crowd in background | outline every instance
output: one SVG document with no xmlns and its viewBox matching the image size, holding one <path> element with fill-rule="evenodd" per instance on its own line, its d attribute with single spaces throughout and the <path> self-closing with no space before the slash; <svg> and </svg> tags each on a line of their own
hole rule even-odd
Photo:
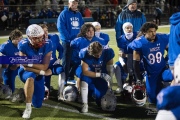
<svg viewBox="0 0 180 120">
<path fill-rule="evenodd" d="M 0 0 L 0 30 L 6 30 L 12 28 L 17 28 L 22 29 L 21 26 L 23 25 L 25 29 L 29 24 L 29 19 L 35 18 L 44 19 L 53 18 L 57 18 L 59 14 L 64 8 L 64 6 L 67 6 L 65 0 Z M 83 17 L 93 17 L 94 21 L 98 21 L 101 23 L 102 27 L 114 27 L 117 17 L 121 11 L 122 11 L 126 4 L 126 0 L 105 0 L 103 4 L 103 5 L 100 6 L 100 4 L 96 5 L 95 3 L 99 3 L 98 0 L 79 0 L 79 10 L 81 13 Z M 180 3 L 176 0 L 155 0 L 157 1 L 151 0 L 138 0 L 138 9 L 146 15 L 153 15 L 156 5 L 159 5 L 162 12 L 166 14 L 168 18 L 173 13 L 177 11 L 180 11 Z"/>
</svg>

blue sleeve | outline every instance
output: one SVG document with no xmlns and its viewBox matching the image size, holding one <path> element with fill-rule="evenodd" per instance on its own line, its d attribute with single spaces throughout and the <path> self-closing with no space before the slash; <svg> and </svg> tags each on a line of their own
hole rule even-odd
<svg viewBox="0 0 180 120">
<path fill-rule="evenodd" d="M 57 45 L 58 57 L 60 59 L 62 59 L 63 55 L 63 51 L 64 51 L 62 46 L 59 40 L 59 37 L 56 33 L 54 36 L 56 41 L 55 41 Z"/>
<path fill-rule="evenodd" d="M 22 41 L 18 43 L 18 47 L 19 51 L 25 54 L 26 52 L 26 46 L 25 46 L 27 42 L 28 41 L 22 40 L 20 40 Z"/>
<path fill-rule="evenodd" d="M 124 35 L 121 35 L 117 40 L 117 44 L 118 48 L 123 48 L 124 50 L 124 43 L 125 45 L 124 41 L 125 43 L 124 39 Z"/>
<path fill-rule="evenodd" d="M 82 60 L 84 58 L 87 51 L 87 48 L 83 48 L 85 49 L 81 49 L 79 53 L 79 58 Z"/>
<path fill-rule="evenodd" d="M 131 49 L 136 51 L 140 51 L 142 46 L 142 44 L 139 39 L 140 38 L 137 38 L 131 42 L 127 47 L 129 48 L 127 49 Z"/>
<path fill-rule="evenodd" d="M 116 40 L 122 35 L 123 31 L 122 30 L 122 26 L 123 24 L 121 19 L 121 15 L 120 13 L 116 22 L 115 28 L 116 34 Z"/>
<path fill-rule="evenodd" d="M 63 41 L 68 42 L 70 42 L 70 38 L 71 38 L 70 34 L 67 30 L 66 24 L 67 25 L 68 24 L 67 21 L 66 14 L 65 16 L 65 11 L 62 11 L 58 17 L 57 22 L 57 28 L 60 34 L 62 40 L 63 38 Z"/>
<path fill-rule="evenodd" d="M 47 40 L 45 45 L 45 49 L 44 54 L 45 55 L 50 52 L 52 51 L 52 42 L 49 40 Z"/>
<path fill-rule="evenodd" d="M 112 48 L 108 48 L 107 51 L 106 56 L 107 54 L 107 62 L 114 58 L 115 55 L 113 49 Z"/>
<path fill-rule="evenodd" d="M 5 50 L 7 42 L 5 44 L 4 42 L 1 46 L 0 44 L 0 52 L 5 55 L 6 55 L 6 50 Z"/>
</svg>

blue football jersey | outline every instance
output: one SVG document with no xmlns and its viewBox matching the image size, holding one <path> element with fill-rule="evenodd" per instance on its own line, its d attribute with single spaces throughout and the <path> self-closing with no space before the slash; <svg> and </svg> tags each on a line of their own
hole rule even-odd
<svg viewBox="0 0 180 120">
<path fill-rule="evenodd" d="M 29 57 L 36 56 L 37 56 L 43 59 L 45 55 L 51 51 L 52 51 L 52 45 L 51 41 L 47 40 L 46 40 L 44 45 L 40 48 L 37 50 L 33 49 L 31 45 L 29 40 L 27 38 L 22 40 L 21 40 L 18 45 L 18 47 L 19 51 L 20 51 L 25 54 L 27 55 L 25 56 L 31 56 Z"/>
<path fill-rule="evenodd" d="M 85 48 L 81 50 L 79 54 L 79 55 L 83 62 L 87 63 L 89 66 L 89 70 L 95 72 L 107 73 L 106 66 L 107 62 L 109 62 L 109 60 L 113 59 L 115 55 L 113 49 L 109 48 L 104 48 L 102 52 L 102 56 L 101 54 L 100 58 L 96 58 L 88 54 L 87 49 L 88 48 Z"/>
<path fill-rule="evenodd" d="M 156 40 L 153 42 L 148 41 L 144 36 L 142 36 L 137 38 L 127 46 L 134 50 L 140 52 L 140 57 L 142 57 L 143 58 L 144 66 L 148 73 L 159 73 L 165 67 L 166 63 L 165 59 L 164 58 L 164 52 L 168 44 L 169 38 L 170 37 L 166 34 L 156 34 Z"/>
<path fill-rule="evenodd" d="M 19 51 L 17 47 L 17 46 L 14 45 L 11 40 L 8 40 L 0 46 L 0 52 L 5 55 L 8 56 L 18 56 L 19 55 Z"/>
<path fill-rule="evenodd" d="M 75 39 L 72 41 L 71 42 L 71 48 L 73 49 L 72 52 L 73 50 L 71 60 L 76 62 L 80 62 L 81 60 L 79 57 L 79 53 L 81 49 L 85 48 L 91 44 L 89 43 L 95 42 L 93 41 L 97 41 L 103 45 L 106 45 L 106 42 L 101 38 L 94 36 L 92 40 L 91 41 L 87 39 L 84 37 L 79 37 Z"/>
<path fill-rule="evenodd" d="M 128 47 L 127 47 L 129 44 L 130 43 L 136 38 L 137 34 L 137 32 L 133 32 L 133 36 L 130 40 L 126 39 L 125 35 L 121 35 L 121 37 L 117 39 L 117 44 L 118 48 L 123 49 L 121 50 L 125 50 L 123 52 L 126 54 L 133 54 L 133 50 L 131 49 L 128 50 Z"/>
<path fill-rule="evenodd" d="M 61 59 L 62 59 L 63 53 L 63 48 L 61 44 L 60 43 L 59 36 L 56 34 L 49 34 L 48 37 L 48 39 L 52 41 L 52 54 L 50 64 L 50 66 L 54 64 L 53 63 L 57 60 L 56 51 L 57 49 L 58 53 L 58 58 Z"/>
</svg>

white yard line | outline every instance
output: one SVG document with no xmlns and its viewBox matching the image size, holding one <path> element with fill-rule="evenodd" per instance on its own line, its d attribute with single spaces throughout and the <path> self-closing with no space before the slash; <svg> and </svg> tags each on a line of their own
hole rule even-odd
<svg viewBox="0 0 180 120">
<path fill-rule="evenodd" d="M 73 109 L 75 110 L 71 109 L 70 109 L 63 107 L 57 106 L 44 103 L 43 102 L 43 106 L 52 108 L 57 109 L 63 110 L 64 111 L 71 112 L 84 115 L 98 118 L 109 120 L 118 120 L 116 118 L 106 117 L 104 116 L 91 113 L 81 113 L 77 110 Z"/>
</svg>

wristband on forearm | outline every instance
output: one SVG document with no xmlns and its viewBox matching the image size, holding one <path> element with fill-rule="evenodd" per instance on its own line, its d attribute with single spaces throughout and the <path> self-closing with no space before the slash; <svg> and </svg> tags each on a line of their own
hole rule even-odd
<svg viewBox="0 0 180 120">
<path fill-rule="evenodd" d="M 100 77 L 101 75 L 101 73 L 96 73 L 96 77 Z"/>
<path fill-rule="evenodd" d="M 45 75 L 45 71 L 41 70 L 39 74 L 41 75 Z"/>
<path fill-rule="evenodd" d="M 34 65 L 32 64 L 27 64 L 28 67 L 32 67 Z"/>
</svg>

